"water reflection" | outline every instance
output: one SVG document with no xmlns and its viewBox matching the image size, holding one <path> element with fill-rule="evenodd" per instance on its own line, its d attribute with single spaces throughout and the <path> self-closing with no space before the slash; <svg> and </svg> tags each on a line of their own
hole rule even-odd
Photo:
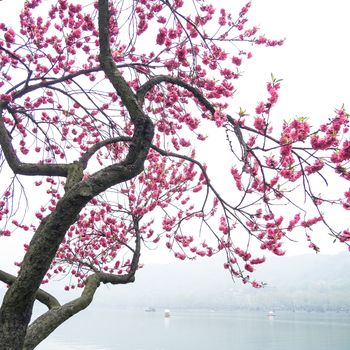
<svg viewBox="0 0 350 350">
<path fill-rule="evenodd" d="M 167 329 L 170 327 L 170 318 L 168 317 L 166 318 L 164 318 L 164 328 Z"/>
</svg>

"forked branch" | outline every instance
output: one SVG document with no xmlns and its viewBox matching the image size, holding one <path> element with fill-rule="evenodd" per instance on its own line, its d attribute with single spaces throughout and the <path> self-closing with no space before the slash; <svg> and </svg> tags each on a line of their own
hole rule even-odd
<svg viewBox="0 0 350 350">
<path fill-rule="evenodd" d="M 47 306 L 49 310 L 60 306 L 60 304 L 58 300 L 53 296 L 40 288 L 36 293 L 36 300 Z M 16 279 L 16 277 L 15 276 L 4 271 L 0 270 L 0 280 L 10 286 Z"/>
<path fill-rule="evenodd" d="M 135 239 L 135 247 L 132 260 L 128 274 L 122 275 L 118 275 L 107 273 L 98 272 L 89 276 L 86 280 L 85 286 L 81 296 L 61 306 L 59 303 L 35 320 L 28 328 L 25 339 L 23 350 L 32 350 L 58 327 L 68 319 L 88 307 L 93 300 L 95 292 L 101 283 L 105 284 L 109 283 L 114 285 L 131 283 L 135 281 L 135 274 L 137 270 L 139 262 L 141 246 L 140 241 L 141 240 L 138 225 L 138 219 L 134 219 Z"/>
</svg>

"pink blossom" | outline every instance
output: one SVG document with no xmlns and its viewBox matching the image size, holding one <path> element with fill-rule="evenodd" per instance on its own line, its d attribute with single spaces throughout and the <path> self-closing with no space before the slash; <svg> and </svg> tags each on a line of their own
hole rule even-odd
<svg viewBox="0 0 350 350">
<path fill-rule="evenodd" d="M 182 253 L 176 252 L 174 255 L 175 257 L 181 260 L 185 260 L 186 259 L 186 255 Z"/>
<path fill-rule="evenodd" d="M 250 262 L 252 265 L 256 264 L 260 264 L 265 262 L 266 258 L 265 260 L 265 257 L 261 258 L 257 258 L 250 260 Z"/>
<path fill-rule="evenodd" d="M 305 167 L 305 170 L 308 175 L 313 174 L 311 173 L 319 172 L 324 166 L 324 162 L 321 160 L 317 159 L 313 164 L 314 165 L 309 166 L 309 165 Z"/>
<path fill-rule="evenodd" d="M 350 231 L 348 230 L 344 230 L 339 236 L 338 234 L 338 238 L 340 242 L 345 242 L 350 241 Z"/>
<path fill-rule="evenodd" d="M 264 102 L 260 102 L 256 108 L 256 110 L 255 108 L 257 114 L 261 114 L 266 112 L 266 108 Z"/>
<path fill-rule="evenodd" d="M 254 270 L 253 266 L 247 263 L 244 267 L 247 271 L 252 273 Z"/>
<path fill-rule="evenodd" d="M 238 57 L 233 56 L 232 59 L 232 63 L 236 65 L 236 66 L 240 66 L 242 62 L 242 59 Z"/>
<path fill-rule="evenodd" d="M 233 177 L 235 181 L 237 189 L 241 191 L 243 190 L 243 186 L 241 180 L 241 176 L 236 168 L 231 168 L 231 174 Z"/>
</svg>

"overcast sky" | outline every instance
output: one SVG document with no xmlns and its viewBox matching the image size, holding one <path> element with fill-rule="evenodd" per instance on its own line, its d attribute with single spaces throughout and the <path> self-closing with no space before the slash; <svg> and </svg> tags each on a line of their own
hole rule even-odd
<svg viewBox="0 0 350 350">
<path fill-rule="evenodd" d="M 237 84 L 238 92 L 236 97 L 239 105 L 253 111 L 256 103 L 266 96 L 265 84 L 269 79 L 271 73 L 283 80 L 279 103 L 274 112 L 274 117 L 279 115 L 283 119 L 288 119 L 297 115 L 309 117 L 315 125 L 331 116 L 335 108 L 339 108 L 343 104 L 350 107 L 350 72 L 349 57 L 350 53 L 349 26 L 350 1 L 344 0 L 282 0 L 254 0 L 252 6 L 250 17 L 251 23 L 259 25 L 267 36 L 273 38 L 286 38 L 286 42 L 282 47 L 269 49 L 261 48 L 252 50 L 254 57 L 247 65 L 243 67 L 244 75 Z M 0 21 L 5 21 L 12 16 L 24 1 L 3 0 L 0 4 Z M 321 249 L 324 254 L 346 249 L 339 245 L 330 245 L 331 240 L 325 239 Z M 9 251 L 8 240 L 1 239 L 0 254 L 2 260 L 5 253 Z M 215 0 L 215 4 L 223 3 L 230 4 L 244 4 L 244 1 L 232 0 Z M 292 253 L 312 252 L 299 246 L 292 251 Z M 345 226 L 350 226 L 346 224 L 347 219 L 343 217 Z"/>
<path fill-rule="evenodd" d="M 306 0 L 281 1 L 277 0 L 261 0 L 252 2 L 251 19 L 253 23 L 257 22 L 264 33 L 270 37 L 286 37 L 286 42 L 282 47 L 274 49 L 261 49 L 255 52 L 255 59 L 246 68 L 245 78 L 241 80 L 241 86 L 239 95 L 252 100 L 254 92 L 250 93 L 249 87 L 259 88 L 257 83 L 268 79 L 271 71 L 277 77 L 283 79 L 280 102 L 277 111 L 281 111 L 281 116 L 305 115 L 314 119 L 316 123 L 332 114 L 333 110 L 340 107 L 343 103 L 349 105 L 350 95 L 349 87 L 350 79 L 350 68 L 349 63 L 350 45 L 348 24 L 349 22 L 350 4 L 347 0 Z"/>
<path fill-rule="evenodd" d="M 259 24 L 263 33 L 270 37 L 286 37 L 283 47 L 267 49 L 262 48 L 255 52 L 254 59 L 245 68 L 245 77 L 241 79 L 237 98 L 248 106 L 254 106 L 261 96 L 265 96 L 265 86 L 263 82 L 268 81 L 270 72 L 283 80 L 278 104 L 273 113 L 273 118 L 289 119 L 299 115 L 310 118 L 311 124 L 315 126 L 324 122 L 333 115 L 334 109 L 339 108 L 344 104 L 350 109 L 350 67 L 349 63 L 350 45 L 348 24 L 349 22 L 350 2 L 343 0 L 309 0 L 305 1 L 299 0 L 261 0 L 253 2 L 251 13 L 251 21 Z M 323 253 L 333 253 L 346 248 L 340 244 L 332 245 L 332 239 L 325 235 L 319 242 Z M 309 252 L 307 248 L 300 245 L 294 245 L 290 252 L 291 254 Z M 336 219 L 344 222 L 344 228 L 350 226 L 346 213 L 342 212 L 343 216 Z"/>
</svg>

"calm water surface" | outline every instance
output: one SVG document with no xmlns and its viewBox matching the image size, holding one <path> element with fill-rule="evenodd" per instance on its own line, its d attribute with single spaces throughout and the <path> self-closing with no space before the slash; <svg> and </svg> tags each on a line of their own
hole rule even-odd
<svg viewBox="0 0 350 350">
<path fill-rule="evenodd" d="M 223 312 L 185 311 L 172 310 L 171 318 L 167 319 L 163 318 L 163 310 L 150 313 L 139 310 L 130 311 L 114 309 L 86 310 L 78 317 L 69 321 L 38 347 L 39 350 L 173 350 L 210 350 L 214 349 L 227 350 L 327 350 L 350 350 L 350 314 L 308 313 L 277 313 L 276 317 L 270 318 L 263 312 L 227 311 Z"/>
</svg>

